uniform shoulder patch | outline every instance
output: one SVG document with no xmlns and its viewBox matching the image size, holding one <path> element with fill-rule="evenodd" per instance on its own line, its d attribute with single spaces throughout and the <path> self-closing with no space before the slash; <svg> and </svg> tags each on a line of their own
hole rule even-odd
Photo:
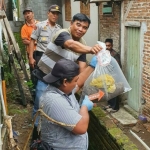
<svg viewBox="0 0 150 150">
<path fill-rule="evenodd" d="M 43 29 L 46 30 L 47 30 L 47 26 L 44 26 Z"/>
<path fill-rule="evenodd" d="M 57 27 L 61 29 L 63 28 L 58 24 L 56 24 L 56 28 Z"/>
</svg>

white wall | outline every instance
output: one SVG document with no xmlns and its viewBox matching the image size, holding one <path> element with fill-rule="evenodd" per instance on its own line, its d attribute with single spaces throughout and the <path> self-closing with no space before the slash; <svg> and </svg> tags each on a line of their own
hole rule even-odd
<svg viewBox="0 0 150 150">
<path fill-rule="evenodd" d="M 92 46 L 96 44 L 98 39 L 98 6 L 95 5 L 95 3 L 91 3 L 90 6 L 90 14 L 91 24 L 87 32 L 84 36 L 84 38 L 86 41 L 87 45 Z M 71 12 L 72 16 L 76 14 L 76 13 L 80 13 L 80 2 L 78 1 L 71 0 L 71 10 L 72 10 Z M 63 28 L 68 28 L 70 26 L 70 22 L 69 21 L 65 21 L 65 4 L 63 0 L 62 5 L 62 10 L 63 14 L 62 12 L 63 24 Z M 87 56 L 88 61 L 91 57 L 91 55 L 87 55 Z"/>
</svg>

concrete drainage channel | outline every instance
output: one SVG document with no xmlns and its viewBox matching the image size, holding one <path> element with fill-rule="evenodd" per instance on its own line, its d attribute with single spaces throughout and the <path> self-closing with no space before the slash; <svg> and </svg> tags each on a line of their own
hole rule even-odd
<svg viewBox="0 0 150 150">
<path fill-rule="evenodd" d="M 131 142 L 129 138 L 123 133 L 121 129 L 117 127 L 115 123 L 103 112 L 100 107 L 95 107 L 90 113 L 90 122 L 88 131 L 89 137 L 89 149 L 87 150 L 138 150 L 137 146 Z"/>
<path fill-rule="evenodd" d="M 88 131 L 89 137 L 89 150 L 120 150 L 120 146 L 119 146 L 114 138 L 109 134 L 107 130 L 104 126 L 104 125 L 100 123 L 100 122 L 94 114 L 93 112 L 90 112 L 90 122 Z"/>
</svg>

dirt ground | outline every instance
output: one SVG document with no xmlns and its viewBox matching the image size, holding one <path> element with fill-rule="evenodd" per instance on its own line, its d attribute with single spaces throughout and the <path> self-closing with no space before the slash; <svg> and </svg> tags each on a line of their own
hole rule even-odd
<svg viewBox="0 0 150 150">
<path fill-rule="evenodd" d="M 32 123 L 31 116 L 32 108 L 32 104 L 28 104 L 27 107 L 21 106 L 23 105 L 16 104 L 12 103 L 14 104 L 10 104 L 12 112 L 11 110 L 10 115 L 14 115 L 13 120 L 12 118 L 12 123 L 13 131 L 15 132 L 14 136 L 17 142 L 17 144 L 20 149 L 20 150 L 29 150 L 30 139 L 28 142 L 27 140 L 29 135 L 32 131 Z M 21 110 L 18 112 L 16 112 L 16 109 Z M 24 148 L 26 144 L 27 142 L 27 147 L 24 149 Z M 15 113 L 12 111 L 15 110 Z"/>
<path fill-rule="evenodd" d="M 27 103 L 28 103 L 26 107 L 22 105 L 21 104 L 21 100 L 19 96 L 14 96 L 16 97 L 18 97 L 14 100 L 10 98 L 8 99 L 8 103 L 9 115 L 12 116 L 13 116 L 12 121 L 12 125 L 14 133 L 14 137 L 17 142 L 17 144 L 20 149 L 21 150 L 29 150 L 30 139 L 28 142 L 27 140 L 29 135 L 32 131 L 31 132 L 32 126 L 32 122 L 33 124 L 31 117 L 33 104 L 31 102 L 31 96 L 29 92 L 28 88 L 25 84 L 24 89 L 27 101 Z M 130 130 L 131 130 L 139 136 L 150 148 L 150 123 L 143 124 L 140 122 L 139 122 L 133 127 L 122 127 L 122 126 L 118 124 L 118 128 L 119 126 L 123 131 L 131 140 L 137 146 L 139 150 L 146 150 L 142 144 L 131 134 Z M 9 88 L 8 93 L 12 90 L 10 89 Z M 27 144 L 27 146 L 25 149 L 25 145 Z M 16 93 L 18 93 L 18 92 L 16 89 Z M 17 87 L 13 87 L 15 88 L 17 89 Z M 22 79 L 24 79 L 23 76 Z"/>
<path fill-rule="evenodd" d="M 137 146 L 139 150 L 147 150 L 140 142 L 130 131 L 131 131 L 137 135 L 149 148 L 150 146 L 150 131 L 148 131 L 144 125 L 146 124 L 144 124 L 139 121 L 138 121 L 136 125 L 132 127 L 122 127 L 121 125 L 119 126 L 118 124 L 118 127 L 120 127 L 124 133 L 125 134 L 126 134 L 133 143 Z M 145 123 L 148 124 L 150 125 L 149 123 Z"/>
<path fill-rule="evenodd" d="M 129 128 L 126 132 L 126 130 L 123 130 L 127 136 L 131 139 L 132 142 L 136 144 L 139 150 L 147 150 L 135 137 L 131 134 L 130 130 L 131 130 L 146 144 L 149 148 L 150 146 L 150 131 L 147 131 L 146 127 L 144 126 L 145 124 L 143 124 L 139 122 L 138 122 L 135 127 L 139 128 L 141 130 L 137 132 L 133 130 L 135 129 L 131 128 L 129 131 Z M 150 125 L 148 122 L 147 124 L 149 124 Z"/>
</svg>

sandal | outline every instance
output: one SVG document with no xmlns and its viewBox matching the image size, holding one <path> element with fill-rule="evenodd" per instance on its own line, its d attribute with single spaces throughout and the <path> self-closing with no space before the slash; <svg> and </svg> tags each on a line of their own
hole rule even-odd
<svg viewBox="0 0 150 150">
<path fill-rule="evenodd" d="M 119 110 L 115 110 L 111 108 L 110 108 L 106 110 L 110 113 L 114 113 L 118 111 Z"/>
<path fill-rule="evenodd" d="M 103 106 L 103 110 L 106 110 L 112 107 L 109 105 L 105 106 Z"/>
</svg>

